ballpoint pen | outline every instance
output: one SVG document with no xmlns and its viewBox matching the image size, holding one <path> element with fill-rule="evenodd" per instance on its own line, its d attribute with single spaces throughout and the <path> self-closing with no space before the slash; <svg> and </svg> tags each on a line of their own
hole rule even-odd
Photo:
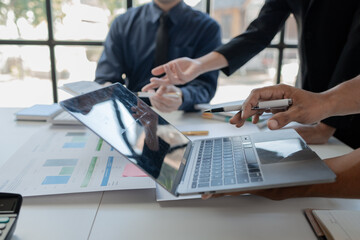
<svg viewBox="0 0 360 240">
<path fill-rule="evenodd" d="M 292 105 L 292 99 L 281 99 L 277 100 L 274 100 L 259 102 L 257 106 L 252 108 L 252 110 L 262 110 L 279 109 L 283 109 L 288 107 Z M 235 105 L 231 106 L 227 106 L 216 108 L 206 110 L 205 112 L 222 112 L 237 111 L 241 111 L 242 109 L 242 105 Z"/>
<path fill-rule="evenodd" d="M 137 92 L 136 95 L 141 98 L 148 98 L 155 95 L 155 92 Z M 165 93 L 161 96 L 175 98 L 179 98 L 181 95 L 179 93 L 175 92 L 167 92 L 169 93 Z"/>
</svg>

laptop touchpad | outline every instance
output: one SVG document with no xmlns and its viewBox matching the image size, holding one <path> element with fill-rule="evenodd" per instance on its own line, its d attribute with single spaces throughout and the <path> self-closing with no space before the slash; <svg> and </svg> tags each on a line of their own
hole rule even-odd
<svg viewBox="0 0 360 240">
<path fill-rule="evenodd" d="M 263 142 L 259 142 L 255 143 L 255 146 L 260 160 L 262 164 L 266 164 L 279 163 L 293 161 L 307 160 L 313 158 L 313 151 L 306 147 L 306 146 L 301 139 L 293 138 L 294 139 L 276 140 Z"/>
</svg>

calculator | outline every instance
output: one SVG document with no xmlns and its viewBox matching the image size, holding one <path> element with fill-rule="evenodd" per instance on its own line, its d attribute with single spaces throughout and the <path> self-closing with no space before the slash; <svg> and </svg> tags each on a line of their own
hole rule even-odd
<svg viewBox="0 0 360 240">
<path fill-rule="evenodd" d="M 15 228 L 19 214 L 21 205 L 22 203 L 22 196 L 18 194 L 6 193 L 0 193 L 0 240 L 10 240 L 15 230 Z"/>
</svg>

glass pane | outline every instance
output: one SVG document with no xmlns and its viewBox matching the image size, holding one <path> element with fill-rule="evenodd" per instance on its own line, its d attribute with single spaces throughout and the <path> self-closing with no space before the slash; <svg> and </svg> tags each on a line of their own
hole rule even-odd
<svg viewBox="0 0 360 240">
<path fill-rule="evenodd" d="M 285 30 L 285 43 L 290 44 L 298 44 L 298 38 L 297 25 L 294 16 L 291 14 L 286 23 Z"/>
<path fill-rule="evenodd" d="M 0 47 L 0 107 L 28 107 L 37 104 L 49 104 L 53 103 L 52 88 L 50 77 L 50 64 L 49 51 L 48 47 L 38 46 L 32 46 L 4 45 Z M 34 61 L 34 56 L 36 56 L 36 61 Z"/>
<path fill-rule="evenodd" d="M 265 1 L 263 0 L 237 1 L 217 1 L 213 0 L 211 3 L 212 8 L 211 11 L 211 16 L 220 24 L 222 31 L 222 39 L 224 43 L 228 42 L 232 38 L 240 34 L 245 31 L 249 24 L 258 16 L 259 12 Z M 280 36 L 279 32 L 273 39 L 271 43 L 275 44 L 279 43 Z"/>
<path fill-rule="evenodd" d="M 64 84 L 72 82 L 83 81 L 93 81 L 95 78 L 95 72 L 97 63 L 103 50 L 103 46 L 59 46 L 55 48 L 56 68 L 57 72 L 58 86 L 62 86 Z M 66 99 L 70 97 L 70 95 L 60 89 L 58 92 L 59 101 Z"/>
<path fill-rule="evenodd" d="M 109 27 L 113 19 L 118 15 L 126 11 L 126 4 L 125 0 L 119 0 L 117 1 L 111 0 L 53 0 L 52 3 L 54 27 L 54 35 L 57 40 L 86 40 L 103 41 L 108 33 Z"/>
<path fill-rule="evenodd" d="M 250 61 L 230 76 L 228 77 L 221 72 L 219 77 L 218 84 L 220 87 L 217 91 L 215 96 L 211 103 L 219 103 L 244 99 L 248 96 L 252 89 L 266 86 L 274 84 L 276 76 L 276 70 L 278 62 L 278 49 L 265 49 L 257 55 Z"/>
<path fill-rule="evenodd" d="M 152 0 L 133 0 L 133 6 L 136 7 L 140 6 L 144 4 L 152 2 Z"/>
<path fill-rule="evenodd" d="M 223 42 L 228 42 L 232 38 L 236 36 L 245 31 L 249 24 L 257 17 L 260 10 L 264 3 L 264 0 L 237 1 L 217 1 L 213 0 L 211 3 L 211 16 L 220 24 L 222 31 L 222 36 Z"/>
<path fill-rule="evenodd" d="M 283 63 L 281 73 L 281 82 L 290 85 L 294 86 L 296 81 L 299 69 L 299 63 L 298 50 L 296 49 L 285 49 L 284 52 Z"/>
<path fill-rule="evenodd" d="M 185 3 L 195 9 L 203 12 L 206 12 L 206 0 L 184 0 Z"/>
<path fill-rule="evenodd" d="M 45 3 L 45 0 L 2 0 L 0 3 L 0 39 L 16 39 L 39 40 L 43 40 L 48 38 L 47 23 Z"/>
</svg>

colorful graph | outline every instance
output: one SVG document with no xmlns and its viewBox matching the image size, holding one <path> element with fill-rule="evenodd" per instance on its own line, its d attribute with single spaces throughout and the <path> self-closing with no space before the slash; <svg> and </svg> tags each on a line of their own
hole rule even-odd
<svg viewBox="0 0 360 240">
<path fill-rule="evenodd" d="M 47 159 L 43 165 L 43 167 L 55 167 L 60 168 L 59 171 L 58 175 L 54 176 L 46 176 L 41 185 L 65 184 L 67 184 L 73 172 L 78 161 L 78 159 Z"/>
<path fill-rule="evenodd" d="M 64 143 L 63 148 L 84 148 L 86 144 L 87 140 L 87 136 L 86 132 L 68 132 L 65 136 L 69 138 L 70 141 Z"/>
</svg>

